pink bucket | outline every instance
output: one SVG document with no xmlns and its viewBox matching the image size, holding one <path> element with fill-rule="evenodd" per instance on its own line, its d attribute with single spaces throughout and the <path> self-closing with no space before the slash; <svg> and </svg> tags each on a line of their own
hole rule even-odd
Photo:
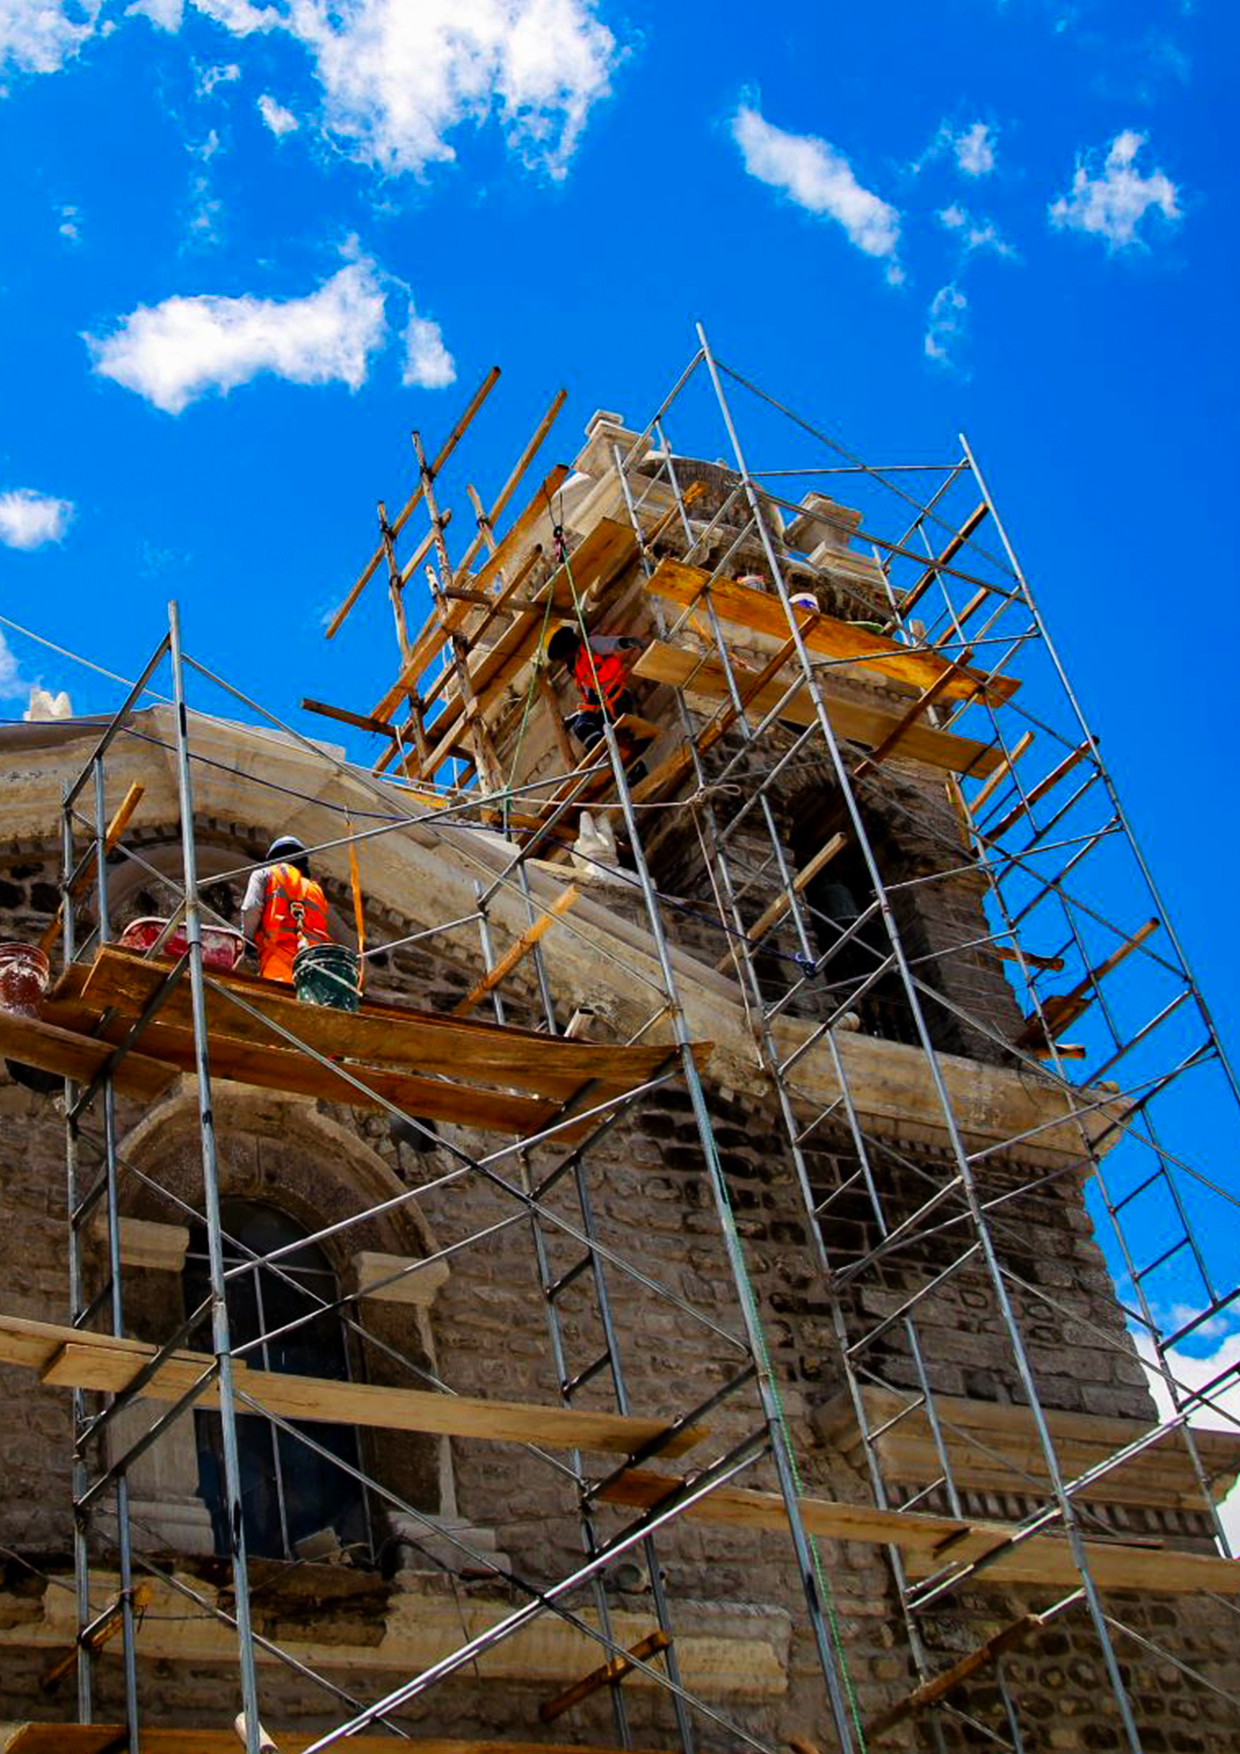
<svg viewBox="0 0 1240 1754">
<path fill-rule="evenodd" d="M 49 963 L 46 954 L 38 947 L 15 941 L 0 942 L 0 1009 L 11 1014 L 33 1018 L 39 1018 L 49 979 Z"/>
<path fill-rule="evenodd" d="M 230 928 L 204 924 L 201 928 L 204 966 L 220 972 L 230 973 L 240 961 L 244 952 L 244 939 L 242 933 Z M 168 920 L 152 917 L 144 917 L 132 922 L 123 932 L 118 942 L 121 948 L 146 951 L 154 945 Z M 161 948 L 161 954 L 175 959 L 184 954 L 187 944 L 184 926 L 179 924 Z"/>
</svg>

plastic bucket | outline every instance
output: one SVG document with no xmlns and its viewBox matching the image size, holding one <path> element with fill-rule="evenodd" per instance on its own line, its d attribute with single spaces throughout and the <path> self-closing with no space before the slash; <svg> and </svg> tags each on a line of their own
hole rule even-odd
<svg viewBox="0 0 1240 1754">
<path fill-rule="evenodd" d="M 232 971 L 240 961 L 244 952 L 244 939 L 241 933 L 233 929 L 205 923 L 200 927 L 205 967 L 227 973 Z M 166 919 L 147 916 L 136 920 L 126 927 L 118 941 L 120 948 L 146 951 L 153 945 L 168 923 Z M 162 955 L 175 959 L 184 954 L 187 944 L 184 925 L 179 925 L 160 949 Z"/>
<path fill-rule="evenodd" d="M 33 1018 L 39 1017 L 49 978 L 49 962 L 44 952 L 39 947 L 19 942 L 0 942 L 0 1009 L 12 1014 Z"/>
<path fill-rule="evenodd" d="M 306 945 L 295 954 L 293 965 L 293 978 L 297 1000 L 303 1003 L 353 1012 L 358 1011 L 361 1001 L 359 986 L 359 959 L 357 953 L 347 947 L 330 943 Z"/>
</svg>

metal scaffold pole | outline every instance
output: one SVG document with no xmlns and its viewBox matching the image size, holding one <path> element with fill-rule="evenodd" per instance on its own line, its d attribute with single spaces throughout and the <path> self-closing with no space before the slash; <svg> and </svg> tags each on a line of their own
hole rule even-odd
<svg viewBox="0 0 1240 1754">
<path fill-rule="evenodd" d="M 251 1613 L 233 1365 L 222 1235 L 198 885 L 194 803 L 179 610 L 174 601 L 169 606 L 169 644 L 174 703 L 177 792 L 181 825 L 186 951 L 193 1023 L 193 1041 L 203 1181 L 203 1215 L 206 1223 L 209 1264 L 212 1339 L 218 1375 L 221 1428 L 224 1459 L 224 1509 L 229 1536 L 246 1754 L 262 1754 L 258 1685 Z"/>
</svg>

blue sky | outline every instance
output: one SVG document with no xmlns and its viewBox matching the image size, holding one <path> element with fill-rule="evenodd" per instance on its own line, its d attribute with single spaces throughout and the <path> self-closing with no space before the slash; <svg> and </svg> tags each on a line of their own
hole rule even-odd
<svg viewBox="0 0 1240 1754">
<path fill-rule="evenodd" d="M 874 461 L 945 460 L 968 430 L 1224 1029 L 1236 1037 L 1235 935 L 1227 908 L 1238 841 L 1229 801 L 1234 730 L 1233 632 L 1237 219 L 1224 92 L 1236 66 L 1240 18 L 1219 0 L 942 0 L 875 7 L 662 6 L 643 0 L 147 0 L 0 0 L 0 611 L 127 675 L 161 634 L 168 596 L 180 598 L 190 647 L 286 716 L 305 693 L 367 710 L 394 669 L 389 621 L 377 591 L 329 647 L 321 626 L 373 545 L 376 499 L 398 506 L 411 488 L 410 427 L 435 447 L 488 365 L 505 376 L 468 440 L 468 475 L 489 498 L 552 392 L 563 383 L 570 399 L 546 453 L 569 459 L 599 405 L 641 421 L 690 355 L 698 316 L 722 355 Z M 78 712 L 110 706 L 108 685 L 10 634 L 0 653 L 0 713 L 20 717 L 32 682 L 69 691 Z"/>
</svg>

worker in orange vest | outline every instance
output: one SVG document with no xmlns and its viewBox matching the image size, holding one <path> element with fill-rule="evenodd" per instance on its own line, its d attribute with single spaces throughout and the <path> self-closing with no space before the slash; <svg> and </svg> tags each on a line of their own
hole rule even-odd
<svg viewBox="0 0 1240 1754">
<path fill-rule="evenodd" d="M 589 753 L 604 736 L 604 718 L 615 721 L 635 711 L 635 702 L 627 686 L 628 670 L 620 653 L 641 650 L 642 642 L 634 637 L 591 634 L 584 639 L 567 623 L 554 631 L 546 647 L 548 659 L 571 672 L 582 705 L 566 721 L 566 726 Z M 627 764 L 634 745 L 622 735 L 621 753 L 631 778 L 640 779 L 645 773 L 644 763 Z"/>
<path fill-rule="evenodd" d="M 321 885 L 310 876 L 309 860 L 303 843 L 294 836 L 279 836 L 268 849 L 268 864 L 252 871 L 243 902 L 243 928 L 246 939 L 256 945 L 260 977 L 292 985 L 294 956 L 302 946 L 332 941 L 328 923 L 328 905 Z"/>
</svg>

